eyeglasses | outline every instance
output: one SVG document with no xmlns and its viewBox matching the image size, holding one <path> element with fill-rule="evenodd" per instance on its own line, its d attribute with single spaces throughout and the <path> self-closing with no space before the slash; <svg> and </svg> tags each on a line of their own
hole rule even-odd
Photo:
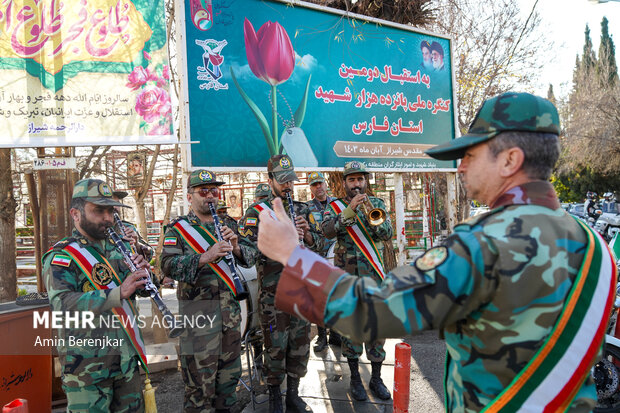
<svg viewBox="0 0 620 413">
<path fill-rule="evenodd" d="M 200 189 L 190 192 L 190 194 L 196 193 L 200 195 L 202 197 L 206 197 L 210 192 L 216 198 L 219 194 L 219 188 L 200 188 Z"/>
</svg>

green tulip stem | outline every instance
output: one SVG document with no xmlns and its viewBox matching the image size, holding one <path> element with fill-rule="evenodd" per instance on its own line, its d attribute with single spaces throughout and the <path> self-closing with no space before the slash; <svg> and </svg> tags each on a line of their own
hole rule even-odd
<svg viewBox="0 0 620 413">
<path fill-rule="evenodd" d="M 276 85 L 272 85 L 271 90 L 272 112 L 272 121 L 273 125 L 272 130 L 273 143 L 277 153 L 279 153 L 279 146 L 278 123 L 277 100 L 277 94 Z"/>
</svg>

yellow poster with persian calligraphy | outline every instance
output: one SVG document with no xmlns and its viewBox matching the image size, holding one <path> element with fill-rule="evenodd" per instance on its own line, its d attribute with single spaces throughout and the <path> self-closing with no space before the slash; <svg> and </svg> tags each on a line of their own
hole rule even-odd
<svg viewBox="0 0 620 413">
<path fill-rule="evenodd" d="M 152 2 L 140 0 L 0 0 L 0 143 L 0 147 L 76 146 L 174 143 L 169 82 L 170 78 L 164 5 L 163 0 Z"/>
</svg>

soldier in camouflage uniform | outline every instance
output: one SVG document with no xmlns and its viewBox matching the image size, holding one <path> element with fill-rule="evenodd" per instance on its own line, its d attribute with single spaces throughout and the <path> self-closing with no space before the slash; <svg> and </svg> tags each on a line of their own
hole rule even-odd
<svg viewBox="0 0 620 413">
<path fill-rule="evenodd" d="M 113 215 L 115 206 L 127 207 L 112 199 L 112 191 L 106 183 L 97 179 L 86 179 L 77 182 L 73 191 L 70 213 L 74 222 L 75 228 L 71 236 L 55 244 L 43 257 L 43 276 L 49 296 L 51 308 L 55 311 L 88 311 L 94 314 L 94 328 L 63 328 L 57 336 L 66 342 L 58 346 L 62 375 L 63 388 L 66 394 L 69 412 L 140 412 L 144 410 L 144 405 L 139 372 L 140 354 L 130 341 L 126 331 L 121 328 L 108 328 L 101 324 L 101 318 L 111 321 L 115 316 L 112 310 L 120 311 L 127 300 L 135 308 L 135 291 L 146 284 L 144 269 L 149 265 L 142 256 L 135 254 L 131 258 L 139 270 L 134 273 L 130 272 L 120 253 L 106 235 L 105 228 L 114 224 Z M 100 258 L 87 276 L 77 261 L 82 256 L 75 252 L 88 248 Z M 100 339 L 106 337 L 119 346 L 81 345 L 71 345 L 68 338 L 72 336 L 81 339 Z M 140 335 L 138 327 L 133 332 Z"/>
<path fill-rule="evenodd" d="M 255 189 L 255 194 L 254 203 L 257 203 L 270 197 L 272 192 L 271 188 L 268 184 L 262 183 L 257 185 Z"/>
<path fill-rule="evenodd" d="M 384 222 L 378 225 L 371 225 L 368 221 L 365 210 L 362 206 L 367 198 L 373 208 L 378 208 L 385 211 L 385 204 L 380 198 L 366 196 L 366 189 L 368 182 L 364 163 L 356 161 L 345 163 L 343 175 L 343 182 L 347 197 L 343 201 L 348 206 L 339 213 L 331 206 L 325 210 L 321 228 L 325 236 L 330 239 L 336 239 L 336 244 L 334 252 L 334 265 L 350 273 L 360 277 L 369 277 L 380 285 L 384 274 L 383 264 L 381 260 L 377 263 L 381 271 L 381 275 L 371 264 L 369 260 L 356 243 L 349 232 L 349 227 L 358 224 L 363 225 L 375 246 L 380 258 L 383 253 L 383 241 L 391 239 L 392 235 L 392 225 L 387 215 Z M 369 388 L 374 395 L 383 400 L 390 399 L 390 394 L 381 378 L 381 371 L 382 363 L 385 359 L 384 340 L 360 343 L 343 337 L 342 342 L 342 353 L 347 359 L 351 373 L 350 384 L 350 391 L 355 400 L 367 400 L 367 394 L 362 383 L 359 371 L 359 358 L 365 345 L 367 358 L 371 361 L 372 372 Z"/>
<path fill-rule="evenodd" d="M 306 203 L 310 212 L 309 218 L 311 224 L 315 224 L 320 227 L 320 224 L 323 220 L 323 214 L 329 204 L 334 198 L 328 195 L 327 190 L 327 185 L 324 176 L 319 172 L 310 172 L 307 177 L 310 188 L 313 198 Z M 314 348 L 315 353 L 323 351 L 327 346 L 327 330 L 318 325 L 318 336 Z M 321 257 L 326 257 L 331 247 L 335 242 L 335 240 L 325 239 L 325 244 L 323 249 L 320 253 Z M 334 343 L 341 344 L 340 336 L 334 331 L 330 331 L 330 343 Z"/>
<path fill-rule="evenodd" d="M 405 336 L 421 330 L 439 329 L 446 341 L 447 351 L 445 388 L 447 412 L 504 411 L 591 411 L 596 401 L 596 388 L 588 373 L 599 355 L 615 293 L 616 273 L 613 257 L 597 234 L 564 212 L 548 179 L 559 156 L 559 119 L 555 107 L 547 100 L 525 93 L 506 93 L 485 101 L 467 135 L 426 151 L 433 157 L 444 160 L 463 158 L 458 168 L 470 196 L 491 207 L 490 211 L 461 223 L 443 245 L 430 249 L 411 265 L 396 268 L 379 287 L 374 281 L 348 275 L 307 250 L 290 244 L 296 234 L 278 204 L 274 205 L 279 222 L 262 215 L 259 243 L 262 252 L 276 260 L 287 264 L 282 274 L 276 297 L 276 307 L 288 312 L 299 312 L 311 321 L 322 322 L 348 336 L 361 340 Z"/>
<path fill-rule="evenodd" d="M 220 200 L 217 204 L 216 211 L 219 217 L 222 224 L 234 231 L 232 232 L 238 233 L 238 224 L 236 220 L 229 215 L 227 211 L 229 207 L 224 200 Z"/>
<path fill-rule="evenodd" d="M 274 304 L 275 292 L 282 269 L 282 265 L 267 258 L 261 254 L 256 245 L 258 233 L 258 211 L 264 208 L 268 208 L 275 197 L 286 199 L 285 193 L 293 191 L 293 181 L 298 180 L 291 159 L 286 155 L 275 155 L 268 161 L 269 183 L 273 191 L 267 200 L 249 207 L 239 224 L 244 229 L 240 231 L 242 249 L 245 260 L 250 266 L 257 262 L 257 272 L 259 284 L 259 311 L 261 328 L 263 332 L 265 351 L 264 370 L 269 390 L 269 412 L 282 412 L 283 408 L 280 393 L 280 386 L 286 375 L 287 383 L 286 404 L 288 412 L 310 412 L 310 407 L 297 395 L 300 378 L 306 375 L 309 355 L 310 331 L 310 324 L 306 321 L 276 310 Z M 303 239 L 304 244 L 319 252 L 323 247 L 323 239 L 317 227 L 309 224 L 309 211 L 305 203 L 293 201 L 293 206 L 296 216 L 298 237 Z"/>
<path fill-rule="evenodd" d="M 207 324 L 189 327 L 180 339 L 182 376 L 185 384 L 184 412 L 228 412 L 236 401 L 236 387 L 241 374 L 241 363 L 240 359 L 241 343 L 240 327 L 241 313 L 239 304 L 224 280 L 216 272 L 216 264 L 226 265 L 222 258 L 230 251 L 243 264 L 235 230 L 222 225 L 222 235 L 225 241 L 215 242 L 202 253 L 192 247 L 195 243 L 191 230 L 204 228 L 215 237 L 214 221 L 208 203 L 218 203 L 219 187 L 225 183 L 217 180 L 215 173 L 205 170 L 197 170 L 192 172 L 188 180 L 188 197 L 192 210 L 187 216 L 181 216 L 167 224 L 160 267 L 165 275 L 179 282 L 177 293 L 180 314 L 195 319 L 208 320 Z"/>
</svg>

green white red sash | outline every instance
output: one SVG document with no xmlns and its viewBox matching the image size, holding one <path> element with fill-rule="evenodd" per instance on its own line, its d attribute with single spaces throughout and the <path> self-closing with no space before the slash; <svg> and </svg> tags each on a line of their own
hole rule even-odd
<svg viewBox="0 0 620 413">
<path fill-rule="evenodd" d="M 197 254 L 201 254 L 207 251 L 208 248 L 218 242 L 217 238 L 210 233 L 206 228 L 201 225 L 193 225 L 184 220 L 179 220 L 172 226 L 176 231 Z M 237 293 L 230 269 L 224 261 L 220 260 L 219 262 L 212 262 L 207 264 L 218 276 L 236 297 Z"/>
<path fill-rule="evenodd" d="M 617 280 L 616 267 L 610 250 L 600 236 L 586 225 L 579 222 L 588 235 L 588 244 L 583 263 L 567 299 L 563 310 L 551 333 L 535 356 L 513 381 L 483 412 L 514 412 L 518 411 L 547 412 L 566 411 L 571 404 L 588 375 L 602 345 L 610 315 L 610 311 L 615 295 L 615 288 Z"/>
<path fill-rule="evenodd" d="M 122 282 L 106 258 L 100 255 L 94 248 L 89 246 L 83 247 L 76 242 L 72 242 L 63 249 L 73 260 L 87 278 L 92 286 L 97 290 L 106 290 L 115 288 L 120 286 Z M 145 370 L 148 374 L 147 361 L 145 354 L 145 345 L 138 324 L 138 311 L 130 300 L 122 299 L 122 307 L 113 308 L 112 312 L 119 318 L 121 326 L 127 335 L 133 347 L 134 347 Z M 99 285 L 93 278 L 93 267 L 99 263 L 105 264 L 110 270 L 113 276 L 113 280 L 106 285 Z"/>
<path fill-rule="evenodd" d="M 371 236 L 368 230 L 358 216 L 356 214 L 356 223 L 346 227 L 348 233 L 365 258 L 366 258 L 381 279 L 385 279 L 384 265 L 382 257 Z M 348 205 L 343 199 L 337 199 L 328 204 L 336 214 L 341 214 L 342 212 Z"/>
<path fill-rule="evenodd" d="M 260 202 L 252 207 L 259 215 L 261 211 L 266 210 L 270 212 L 270 214 L 275 215 L 274 211 L 272 209 L 270 204 L 266 202 Z"/>
</svg>

